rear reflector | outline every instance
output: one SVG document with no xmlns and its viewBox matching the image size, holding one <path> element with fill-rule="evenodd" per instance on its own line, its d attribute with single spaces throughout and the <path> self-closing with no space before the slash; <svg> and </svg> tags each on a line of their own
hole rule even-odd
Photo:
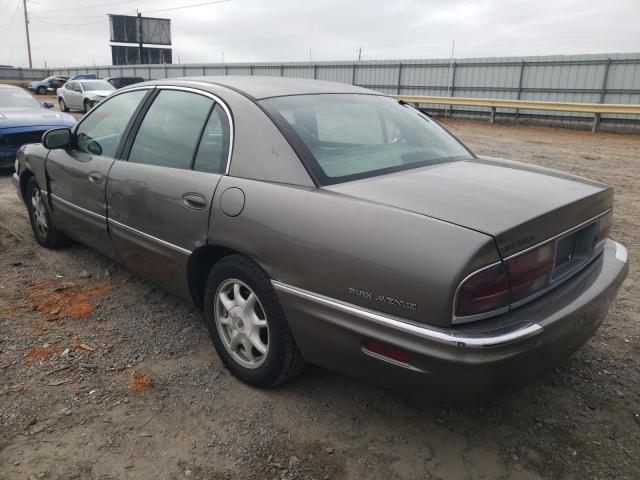
<svg viewBox="0 0 640 480">
<path fill-rule="evenodd" d="M 456 316 L 462 316 L 475 315 L 493 311 L 508 306 L 510 298 L 509 293 L 509 286 L 507 276 L 502 264 L 498 264 L 480 271 L 466 279 L 459 288 L 457 299 Z"/>
<path fill-rule="evenodd" d="M 390 359 L 400 362 L 405 363 L 409 363 L 411 358 L 409 353 L 397 350 L 392 347 L 386 345 L 372 340 L 364 340 L 364 348 L 369 351 Z"/>
</svg>

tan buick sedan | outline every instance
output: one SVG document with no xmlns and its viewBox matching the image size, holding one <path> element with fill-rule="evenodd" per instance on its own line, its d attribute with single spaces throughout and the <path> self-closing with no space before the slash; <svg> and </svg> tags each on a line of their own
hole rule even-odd
<svg viewBox="0 0 640 480">
<path fill-rule="evenodd" d="M 306 361 L 378 382 L 417 386 L 440 380 L 464 388 L 515 382 L 551 367 L 583 345 L 599 327 L 628 269 L 626 248 L 608 237 L 612 219 L 613 191 L 605 185 L 564 173 L 503 159 L 478 157 L 431 118 L 390 96 L 347 85 L 303 79 L 229 76 L 163 80 L 139 84 L 112 94 L 87 114 L 75 128 L 48 130 L 41 143 L 28 145 L 19 151 L 14 183 L 25 202 L 36 240 L 47 248 L 59 247 L 71 238 L 89 246 L 203 308 L 214 346 L 227 367 L 242 381 L 263 387 L 278 385 L 298 373 Z"/>
</svg>

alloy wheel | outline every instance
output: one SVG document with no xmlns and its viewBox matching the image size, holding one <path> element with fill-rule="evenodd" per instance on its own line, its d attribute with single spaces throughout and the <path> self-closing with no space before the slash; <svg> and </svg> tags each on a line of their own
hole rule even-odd
<svg viewBox="0 0 640 480">
<path fill-rule="evenodd" d="M 46 237 L 48 232 L 48 224 L 46 211 L 43 198 L 41 192 L 38 188 L 34 188 L 32 194 L 31 201 L 33 214 L 38 232 L 42 237 Z"/>
<path fill-rule="evenodd" d="M 220 284 L 215 295 L 215 323 L 222 342 L 226 350 L 237 363 L 244 367 L 253 369 L 263 364 L 267 357 L 269 349 L 269 332 L 266 314 L 255 292 L 242 281 L 235 279 L 228 279 Z"/>
</svg>

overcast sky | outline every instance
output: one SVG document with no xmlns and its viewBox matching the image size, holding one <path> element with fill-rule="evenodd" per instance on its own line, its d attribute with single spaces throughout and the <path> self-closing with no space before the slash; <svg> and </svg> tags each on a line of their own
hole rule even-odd
<svg viewBox="0 0 640 480">
<path fill-rule="evenodd" d="M 355 60 L 361 46 L 363 60 L 402 58 L 448 58 L 455 39 L 455 57 L 512 56 L 558 54 L 640 52 L 640 0 L 539 0 L 535 1 L 485 0 L 468 1 L 458 0 L 231 0 L 209 5 L 163 11 L 158 10 L 204 3 L 208 0 L 28 0 L 32 50 L 34 66 L 47 66 L 106 65 L 111 63 L 107 13 L 134 14 L 137 7 L 145 15 L 172 19 L 174 63 L 220 62 L 224 53 L 224 62 L 264 61 Z M 0 0 L 0 64 L 28 66 L 22 0 Z"/>
</svg>

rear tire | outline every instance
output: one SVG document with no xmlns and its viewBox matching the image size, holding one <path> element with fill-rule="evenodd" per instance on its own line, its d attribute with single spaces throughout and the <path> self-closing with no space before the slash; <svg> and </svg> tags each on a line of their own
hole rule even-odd
<svg viewBox="0 0 640 480">
<path fill-rule="evenodd" d="M 31 227 L 37 241 L 41 246 L 52 249 L 66 245 L 68 242 L 68 238 L 56 228 L 45 205 L 45 197 L 38 185 L 35 177 L 31 177 L 27 184 L 25 201 L 27 206 Z"/>
<path fill-rule="evenodd" d="M 46 95 L 47 91 L 46 87 L 41 86 L 37 88 L 37 94 L 40 95 Z"/>
<path fill-rule="evenodd" d="M 304 361 L 286 321 L 285 315 L 269 277 L 261 267 L 251 260 L 241 255 L 231 255 L 220 260 L 210 271 L 205 288 L 204 299 L 205 322 L 216 350 L 225 365 L 237 378 L 250 385 L 258 387 L 273 387 L 285 382 L 300 372 L 304 365 Z"/>
<path fill-rule="evenodd" d="M 59 102 L 60 110 L 64 112 L 69 112 L 69 109 L 66 104 L 63 98 L 59 98 Z"/>
</svg>

